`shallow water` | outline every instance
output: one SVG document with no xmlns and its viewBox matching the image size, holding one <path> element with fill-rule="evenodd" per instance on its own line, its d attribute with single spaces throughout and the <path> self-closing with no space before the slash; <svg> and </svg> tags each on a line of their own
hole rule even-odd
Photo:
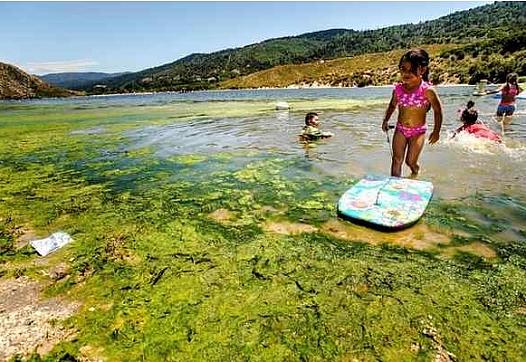
<svg viewBox="0 0 526 362">
<path fill-rule="evenodd" d="M 306 157 L 311 160 L 321 173 L 342 177 L 358 178 L 368 173 L 388 173 L 390 157 L 386 136 L 379 128 L 389 94 L 389 88 L 378 88 L 357 89 L 277 90 L 173 94 L 173 100 L 167 100 L 168 95 L 151 95 L 151 103 L 165 102 L 163 106 L 177 108 L 180 97 L 205 102 L 208 111 L 215 110 L 215 117 L 203 117 L 186 121 L 141 128 L 125 133 L 133 139 L 137 148 L 149 146 L 154 148 L 157 155 L 162 158 L 180 154 L 202 153 L 207 154 L 224 151 L 263 151 L 291 158 Z M 464 134 L 450 140 L 451 131 L 459 126 L 457 111 L 470 97 L 473 87 L 438 87 L 444 107 L 444 121 L 440 142 L 436 145 L 426 145 L 421 158 L 422 170 L 421 179 L 434 181 L 437 196 L 445 198 L 458 198 L 478 191 L 492 193 L 505 191 L 520 194 L 525 181 L 526 139 L 526 114 L 522 112 L 520 103 L 512 124 L 505 129 L 505 142 L 499 145 Z M 319 111 L 323 129 L 333 132 L 336 136 L 307 147 L 297 143 L 297 136 L 303 124 L 304 113 L 310 110 Z M 495 122 L 491 114 L 498 101 L 489 97 L 475 99 L 483 121 L 492 129 L 500 132 L 500 125 Z M 293 109 L 272 111 L 273 103 L 286 100 Z M 190 113 L 196 113 L 205 106 L 198 103 L 184 104 Z M 234 117 L 223 117 L 221 113 L 233 113 Z M 428 124 L 432 125 L 432 112 L 428 116 Z M 242 115 L 252 110 L 258 115 Z M 394 125 L 395 114 L 390 122 Z M 99 97 L 94 103 L 102 102 Z M 113 98 L 110 103 L 118 101 Z M 125 103 L 132 101 L 126 98 Z"/>
<path fill-rule="evenodd" d="M 390 166 L 390 153 L 386 135 L 379 127 L 391 92 L 390 87 L 372 87 L 359 89 L 325 89 L 191 92 L 186 94 L 170 93 L 37 100 L 1 103 L 5 120 L 11 115 L 34 120 L 44 119 L 53 120 L 64 115 L 75 124 L 69 137 L 103 137 L 107 135 L 117 136 L 120 141 L 114 145 L 118 152 L 141 152 L 146 150 L 161 162 L 182 156 L 207 157 L 223 154 L 237 155 L 223 168 L 232 170 L 261 156 L 301 162 L 297 163 L 306 178 L 320 181 L 329 176 L 344 183 L 349 179 L 349 184 L 367 174 L 388 174 Z M 451 131 L 459 126 L 458 111 L 471 97 L 473 86 L 437 87 L 445 111 L 440 143 L 426 146 L 421 157 L 421 179 L 432 181 L 435 186 L 435 199 L 456 201 L 478 194 L 485 195 L 510 195 L 518 200 L 526 200 L 523 186 L 526 182 L 526 114 L 523 109 L 526 102 L 519 101 L 517 114 L 512 124 L 505 129 L 504 143 L 500 145 L 462 134 L 450 140 Z M 333 138 L 308 145 L 298 143 L 298 136 L 304 123 L 304 113 L 316 110 L 320 115 L 321 129 L 335 133 Z M 491 117 L 499 100 L 489 97 L 474 98 L 481 115 L 480 119 L 494 130 L 500 130 L 500 126 Z M 105 150 L 96 161 L 112 160 L 113 151 Z M 288 102 L 291 110 L 274 110 L 276 102 Z M 522 229 L 524 220 L 512 220 L 512 228 Z M 502 233 L 502 238 L 517 236 L 515 232 Z M 428 115 L 428 125 L 432 128 L 432 111 Z M 130 166 L 119 164 L 120 171 Z M 396 112 L 391 119 L 391 124 L 395 124 Z"/>
<path fill-rule="evenodd" d="M 59 345 L 48 359 L 61 359 L 66 354 L 91 359 L 128 360 L 200 360 L 214 356 L 249 359 L 260 355 L 262 360 L 337 359 L 376 360 L 438 360 L 446 349 L 462 360 L 522 360 L 525 333 L 526 259 L 526 197 L 524 191 L 524 115 L 520 112 L 507 132 L 503 146 L 463 136 L 448 141 L 448 131 L 458 127 L 456 110 L 468 100 L 472 87 L 439 88 L 446 111 L 441 143 L 424 148 L 422 178 L 434 182 L 436 192 L 420 222 L 405 230 L 391 233 L 372 230 L 338 218 L 335 204 L 342 193 L 367 173 L 389 173 L 389 147 L 379 126 L 389 97 L 390 88 L 242 91 L 102 97 L 0 103 L 0 279 L 28 275 L 49 282 L 48 293 L 81 301 L 84 308 L 67 324 L 75 329 L 77 338 Z M 23 246 L 23 239 L 44 237 L 60 229 L 71 234 L 75 241 L 44 260 L 37 257 L 29 245 Z M 334 138 L 306 146 L 297 141 L 306 111 L 319 111 L 323 129 L 334 132 Z M 41 265 L 40 261 L 71 265 L 71 275 L 52 281 L 50 265 Z M 488 119 L 498 101 L 478 98 L 479 107 Z M 291 104 L 291 111 L 275 111 L 277 101 Z M 84 355 L 90 345 L 100 355 Z"/>
</svg>

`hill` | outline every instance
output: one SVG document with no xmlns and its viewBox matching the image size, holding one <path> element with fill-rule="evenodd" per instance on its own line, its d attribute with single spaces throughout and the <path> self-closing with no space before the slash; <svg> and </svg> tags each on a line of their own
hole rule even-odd
<svg viewBox="0 0 526 362">
<path fill-rule="evenodd" d="M 37 77 L 31 75 L 12 65 L 4 63 L 0 63 L 0 99 L 21 99 L 30 98 L 53 97 L 65 97 L 77 94 L 74 92 L 49 85 Z"/>
<path fill-rule="evenodd" d="M 405 50 L 394 50 L 387 52 L 366 54 L 353 57 L 324 61 L 323 60 L 299 65 L 289 65 L 279 66 L 266 70 L 229 80 L 220 83 L 219 87 L 225 89 L 279 87 L 288 87 L 292 86 L 307 87 L 325 86 L 340 87 L 377 85 L 393 83 L 398 77 L 398 62 Z M 442 52 L 454 48 L 454 45 L 434 45 L 426 47 L 431 56 L 435 57 Z"/>
<path fill-rule="evenodd" d="M 160 91 L 190 89 L 208 89 L 217 88 L 220 83 L 233 78 L 244 76 L 281 65 L 300 64 L 323 60 L 403 49 L 423 44 L 456 44 L 460 47 L 483 42 L 497 40 L 521 31 L 526 25 L 526 2 L 497 2 L 496 3 L 454 13 L 437 19 L 416 24 L 398 25 L 375 30 L 359 31 L 344 29 L 334 29 L 295 36 L 273 39 L 239 48 L 224 50 L 208 54 L 193 54 L 171 63 L 102 81 L 110 92 Z"/>
<path fill-rule="evenodd" d="M 91 85 L 95 82 L 99 82 L 103 80 L 123 75 L 129 72 L 112 73 L 92 72 L 63 72 L 61 73 L 52 73 L 40 76 L 39 78 L 52 85 L 64 88 L 71 89 L 81 89 L 87 85 Z"/>
<path fill-rule="evenodd" d="M 285 65 L 224 81 L 219 84 L 219 88 L 226 89 L 299 86 L 304 87 L 329 86 L 335 87 L 379 85 L 391 84 L 398 79 L 398 62 L 405 50 L 395 50 L 390 52 L 372 53 L 346 58 L 324 61 L 319 61 L 298 65 Z M 526 75 L 526 32 L 523 31 L 497 40 L 478 42 L 467 45 L 444 44 L 422 45 L 431 55 L 430 74 L 433 84 L 448 83 L 465 83 L 474 84 L 481 79 L 487 79 L 493 82 L 503 82 L 507 74 L 514 71 Z"/>
</svg>

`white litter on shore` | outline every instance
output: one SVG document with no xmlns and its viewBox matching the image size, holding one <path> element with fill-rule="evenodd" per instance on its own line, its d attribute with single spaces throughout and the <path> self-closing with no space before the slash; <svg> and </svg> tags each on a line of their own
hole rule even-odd
<svg viewBox="0 0 526 362">
<path fill-rule="evenodd" d="M 57 232 L 46 238 L 38 240 L 31 241 L 30 243 L 36 250 L 41 256 L 45 256 L 58 249 L 71 242 L 73 240 L 68 233 L 62 232 Z"/>
</svg>

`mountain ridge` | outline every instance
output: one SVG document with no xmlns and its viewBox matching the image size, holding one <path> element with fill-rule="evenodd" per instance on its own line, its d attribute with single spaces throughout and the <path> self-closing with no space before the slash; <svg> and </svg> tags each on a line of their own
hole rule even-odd
<svg viewBox="0 0 526 362">
<path fill-rule="evenodd" d="M 358 86 L 387 84 L 395 77 L 397 60 L 391 54 L 413 47 L 424 45 L 434 47 L 432 63 L 436 77 L 435 82 L 455 83 L 460 82 L 472 83 L 483 78 L 496 82 L 503 81 L 507 72 L 516 71 L 521 75 L 526 74 L 526 26 L 526 2 L 496 2 L 491 4 L 449 14 L 435 19 L 417 23 L 395 25 L 377 29 L 361 30 L 336 28 L 270 39 L 240 47 L 225 49 L 210 53 L 193 53 L 172 62 L 145 69 L 138 72 L 115 73 L 87 72 L 48 74 L 42 77 L 56 84 L 94 94 L 236 88 L 280 87 L 321 84 L 333 86 Z M 45 86 L 24 76 L 13 76 L 22 83 L 15 87 L 12 73 L 10 78 L 0 79 L 16 91 L 3 97 L 38 97 L 72 94 L 49 85 Z M 336 73 L 320 63 L 338 61 L 342 64 Z M 359 58 L 379 66 L 363 68 L 356 63 Z M 288 74 L 280 73 L 284 68 L 297 75 L 291 79 Z M 375 55 L 390 62 L 376 62 L 372 59 Z M 272 82 L 262 83 L 265 77 L 274 78 Z"/>
<path fill-rule="evenodd" d="M 83 86 L 87 84 L 92 84 L 92 82 L 96 82 L 114 77 L 120 76 L 131 72 L 108 73 L 102 72 L 59 72 L 55 73 L 50 73 L 43 75 L 37 77 L 52 85 L 63 88 L 75 89 L 79 89 Z"/>
<path fill-rule="evenodd" d="M 114 78 L 103 82 L 107 87 L 107 92 L 128 92 L 209 89 L 217 88 L 221 82 L 281 65 L 302 64 L 314 61 L 401 49 L 405 49 L 423 44 L 455 44 L 464 45 L 486 39 L 497 39 L 526 26 L 526 3 L 518 2 L 497 2 L 491 4 L 453 13 L 436 19 L 414 24 L 396 25 L 378 29 L 359 31 L 351 29 L 330 29 L 298 35 L 271 39 L 237 48 L 226 49 L 211 53 L 194 53 L 169 63 Z"/>
</svg>

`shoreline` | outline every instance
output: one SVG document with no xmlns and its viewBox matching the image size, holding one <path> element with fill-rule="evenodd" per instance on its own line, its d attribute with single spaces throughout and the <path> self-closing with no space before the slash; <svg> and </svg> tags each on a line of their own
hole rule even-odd
<svg viewBox="0 0 526 362">
<path fill-rule="evenodd" d="M 357 89 L 380 88 L 388 88 L 392 87 L 392 83 L 388 85 L 380 85 L 360 87 L 336 87 L 328 86 L 306 87 L 273 87 L 251 88 L 246 88 L 234 89 L 230 88 L 222 89 L 217 89 L 199 90 L 183 92 L 175 91 L 149 92 L 119 93 L 92 95 L 69 97 L 68 98 L 102 97 L 123 96 L 139 96 L 144 95 L 167 94 L 177 94 L 196 93 L 205 92 L 209 93 L 230 92 L 256 91 L 277 90 L 293 91 L 298 90 L 308 90 L 331 89 L 337 89 L 341 90 L 346 89 Z M 458 87 L 474 87 L 477 85 L 463 84 L 450 83 L 448 84 L 444 84 L 434 85 L 437 87 L 445 87 L 449 88 Z"/>
<path fill-rule="evenodd" d="M 104 94 L 82 95 L 66 97 L 27 98 L 21 99 L 0 99 L 0 103 L 20 102 L 37 100 L 56 99 L 65 99 L 98 98 L 126 96 L 146 96 L 160 94 L 181 94 L 206 92 L 210 93 L 229 92 L 258 91 L 265 91 L 269 90 L 274 91 L 279 90 L 286 91 L 309 90 L 337 89 L 339 90 L 358 89 L 381 88 L 388 88 L 392 87 L 392 83 L 388 85 L 377 85 L 361 87 L 341 87 L 323 86 L 306 87 L 301 86 L 295 87 L 290 86 L 286 87 L 242 88 L 240 89 L 217 89 L 199 90 L 183 92 L 177 91 L 167 91 L 157 92 L 153 91 L 147 92 L 118 93 Z M 449 83 L 445 84 L 434 85 L 439 88 L 473 87 L 477 85 L 464 84 Z"/>
</svg>

